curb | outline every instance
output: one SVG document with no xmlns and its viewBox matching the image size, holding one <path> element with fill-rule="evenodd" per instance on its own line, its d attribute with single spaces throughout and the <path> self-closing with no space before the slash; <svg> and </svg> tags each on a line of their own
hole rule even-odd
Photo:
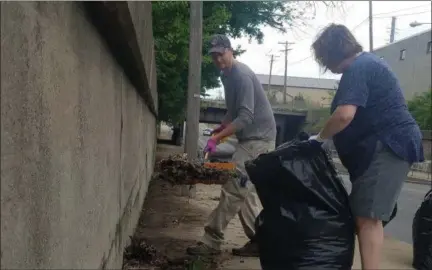
<svg viewBox="0 0 432 270">
<path fill-rule="evenodd" d="M 416 178 L 408 177 L 409 178 L 405 181 L 411 183 L 426 185 L 429 186 L 432 186 L 432 180 L 420 180 Z"/>
</svg>

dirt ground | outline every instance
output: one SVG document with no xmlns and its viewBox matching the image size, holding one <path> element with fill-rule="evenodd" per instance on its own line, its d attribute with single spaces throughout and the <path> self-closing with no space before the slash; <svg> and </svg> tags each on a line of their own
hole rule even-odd
<svg viewBox="0 0 432 270">
<path fill-rule="evenodd" d="M 188 246 L 195 244 L 203 233 L 203 227 L 210 212 L 218 204 L 219 187 L 215 186 L 197 185 L 197 191 L 196 198 L 192 199 L 180 196 L 181 192 L 179 187 L 171 187 L 171 185 L 156 180 L 151 183 L 145 203 L 143 208 L 141 217 L 134 236 L 138 238 L 144 238 L 159 251 L 167 256 L 171 260 L 176 260 L 189 259 L 185 251 Z M 200 268 L 199 270 L 210 269 L 222 269 L 224 263 L 233 259 L 230 253 L 230 249 L 236 246 L 246 243 L 247 239 L 241 229 L 240 221 L 236 218 L 230 225 L 231 230 L 228 230 L 226 237 L 227 241 L 224 247 L 224 252 L 221 256 L 215 257 L 207 267 Z M 251 269 L 247 267 L 245 269 Z"/>
</svg>

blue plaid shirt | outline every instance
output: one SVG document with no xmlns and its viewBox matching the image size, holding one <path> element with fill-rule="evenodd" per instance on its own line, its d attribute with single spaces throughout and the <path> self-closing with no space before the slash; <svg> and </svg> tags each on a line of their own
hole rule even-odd
<svg viewBox="0 0 432 270">
<path fill-rule="evenodd" d="M 396 155 L 410 163 L 419 162 L 424 160 L 421 131 L 408 109 L 399 83 L 395 75 L 385 62 L 372 53 L 364 52 L 355 59 L 343 74 L 331 107 L 331 113 L 340 105 L 354 105 L 358 107 L 356 114 L 349 126 L 332 138 L 341 161 L 348 170 L 352 177 L 358 177 L 368 168 L 376 147 L 378 140 L 391 149 Z"/>
</svg>

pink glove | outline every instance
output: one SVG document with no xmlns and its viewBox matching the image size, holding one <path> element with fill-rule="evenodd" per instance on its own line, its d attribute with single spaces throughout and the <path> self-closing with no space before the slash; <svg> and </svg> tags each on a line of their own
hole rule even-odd
<svg viewBox="0 0 432 270">
<path fill-rule="evenodd" d="M 212 135 L 215 134 L 219 133 L 226 128 L 226 126 L 222 124 L 223 125 L 221 125 L 212 131 L 211 135 L 212 133 Z"/>
<path fill-rule="evenodd" d="M 212 138 L 210 138 L 207 143 L 206 147 L 204 148 L 204 152 L 212 153 L 216 151 L 217 141 Z"/>
</svg>

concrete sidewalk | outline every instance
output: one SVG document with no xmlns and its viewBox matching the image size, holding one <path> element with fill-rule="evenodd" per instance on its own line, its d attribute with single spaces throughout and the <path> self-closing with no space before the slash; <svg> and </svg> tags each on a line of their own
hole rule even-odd
<svg viewBox="0 0 432 270">
<path fill-rule="evenodd" d="M 203 233 L 203 226 L 209 214 L 217 205 L 220 192 L 220 186 L 215 186 L 197 185 L 197 194 L 196 198 L 192 199 L 179 196 L 180 192 L 180 188 L 176 187 L 172 187 L 160 182 L 154 181 L 150 187 L 146 201 L 144 205 L 143 214 L 136 233 L 148 239 L 157 249 L 163 251 L 169 258 L 179 258 L 185 255 L 185 251 L 188 246 L 199 240 Z M 214 260 L 218 267 L 213 269 L 240 270 L 256 270 L 260 269 L 259 258 L 249 258 L 233 257 L 229 251 L 234 247 L 240 247 L 248 240 L 243 232 L 239 219 L 236 217 L 229 225 L 225 235 L 226 242 L 223 248 L 225 252 Z M 394 240 L 395 239 L 386 238 L 381 269 L 412 269 L 411 265 L 412 257 L 412 249 L 411 245 Z M 353 269 L 360 269 L 360 259 L 358 253 L 356 253 Z"/>
</svg>

